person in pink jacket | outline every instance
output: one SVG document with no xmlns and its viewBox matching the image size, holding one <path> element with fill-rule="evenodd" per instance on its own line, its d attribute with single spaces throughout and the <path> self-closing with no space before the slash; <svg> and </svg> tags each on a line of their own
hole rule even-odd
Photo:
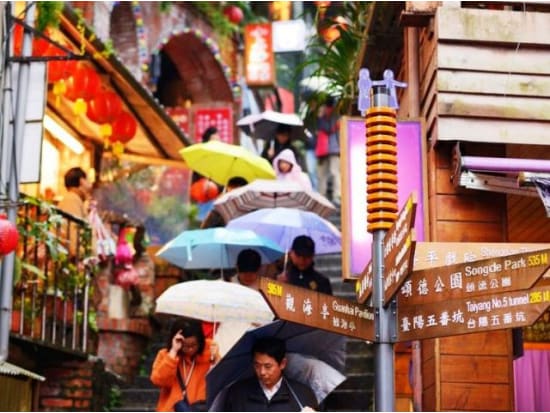
<svg viewBox="0 0 550 413">
<path fill-rule="evenodd" d="M 293 151 L 289 149 L 283 149 L 273 160 L 273 167 L 276 171 L 277 179 L 296 183 L 302 187 L 305 190 L 312 191 L 312 185 L 308 175 L 304 172 L 302 170 L 296 159 Z"/>
</svg>

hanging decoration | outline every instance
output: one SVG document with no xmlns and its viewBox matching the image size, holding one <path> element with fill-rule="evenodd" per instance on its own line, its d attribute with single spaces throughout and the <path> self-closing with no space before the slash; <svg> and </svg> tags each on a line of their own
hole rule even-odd
<svg viewBox="0 0 550 413">
<path fill-rule="evenodd" d="M 112 91 L 102 90 L 93 99 L 88 102 L 86 113 L 87 117 L 94 122 L 100 124 L 99 132 L 106 146 L 109 142 L 109 138 L 112 134 L 112 125 L 122 112 L 122 102 L 119 96 Z"/>
<path fill-rule="evenodd" d="M 112 133 L 109 139 L 113 146 L 113 152 L 115 155 L 119 155 L 123 153 L 124 149 L 124 145 L 130 141 L 135 135 L 137 131 L 137 122 L 133 116 L 127 112 L 122 111 L 113 123 L 112 126 Z"/>
<path fill-rule="evenodd" d="M 223 13 L 230 22 L 234 24 L 239 25 L 242 21 L 244 17 L 244 15 L 242 9 L 237 6 L 233 5 L 229 5 L 225 7 L 224 6 Z"/>
<path fill-rule="evenodd" d="M 66 97 L 70 100 L 74 102 L 73 109 L 73 113 L 77 116 L 85 114 L 87 109 L 87 102 L 91 100 L 96 96 L 100 89 L 101 80 L 96 72 L 83 63 L 77 63 L 76 67 L 72 75 L 66 80 Z"/>
<path fill-rule="evenodd" d="M 144 24 L 143 16 L 141 6 L 139 1 L 132 1 L 132 9 L 135 22 L 136 26 L 136 34 L 138 46 L 138 57 L 141 69 L 144 73 L 148 72 L 149 68 L 149 59 L 150 59 L 147 46 L 147 36 L 148 38 L 147 30 Z"/>
<path fill-rule="evenodd" d="M 201 178 L 191 185 L 190 191 L 190 195 L 193 200 L 197 202 L 204 203 L 212 200 L 217 197 L 219 193 L 217 185 L 212 181 L 206 178 Z"/>
<path fill-rule="evenodd" d="M 0 214 L 0 257 L 8 254 L 12 252 L 16 249 L 18 243 L 19 235 L 18 231 L 15 224 L 8 220 L 6 214 Z"/>
</svg>

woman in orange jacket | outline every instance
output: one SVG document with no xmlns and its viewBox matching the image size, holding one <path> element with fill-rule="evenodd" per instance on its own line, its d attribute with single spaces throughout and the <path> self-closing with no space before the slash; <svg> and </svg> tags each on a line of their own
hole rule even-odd
<svg viewBox="0 0 550 413">
<path fill-rule="evenodd" d="M 174 404 L 182 399 L 185 395 L 189 404 L 204 403 L 206 399 L 206 375 L 210 369 L 219 359 L 218 347 L 216 343 L 205 338 L 200 322 L 179 318 L 173 324 L 170 334 L 170 338 L 165 349 L 159 351 L 153 364 L 150 378 L 153 384 L 161 389 L 156 411 L 174 411 Z M 178 369 L 185 387 L 183 391 L 177 375 Z"/>
</svg>

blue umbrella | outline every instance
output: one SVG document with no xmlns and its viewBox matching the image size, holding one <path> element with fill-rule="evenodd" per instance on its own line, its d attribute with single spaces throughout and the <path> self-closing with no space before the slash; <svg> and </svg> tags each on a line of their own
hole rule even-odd
<svg viewBox="0 0 550 413">
<path fill-rule="evenodd" d="M 284 252 L 276 243 L 269 239 L 258 235 L 252 231 L 247 230 L 220 228 L 208 228 L 210 229 L 189 230 L 183 232 L 163 246 L 156 255 L 181 268 L 188 269 L 229 268 L 234 268 L 239 253 L 244 249 L 250 248 L 256 250 L 262 258 L 262 263 L 270 263 L 281 257 Z"/>
<path fill-rule="evenodd" d="M 229 221 L 226 227 L 230 229 L 245 229 L 252 230 L 259 235 L 267 237 L 274 241 L 282 248 L 286 251 L 290 250 L 293 241 L 296 236 L 303 235 L 308 235 L 315 241 L 315 254 L 324 254 L 337 253 L 341 252 L 341 235 L 339 230 L 329 221 L 312 212 L 291 208 L 278 207 L 276 208 L 264 208 L 251 212 Z"/>
</svg>

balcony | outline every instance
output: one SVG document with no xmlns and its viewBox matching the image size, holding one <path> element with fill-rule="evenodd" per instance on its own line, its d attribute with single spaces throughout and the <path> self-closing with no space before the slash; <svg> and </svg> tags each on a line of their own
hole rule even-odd
<svg viewBox="0 0 550 413">
<path fill-rule="evenodd" d="M 23 195 L 18 210 L 17 223 L 20 235 L 15 267 L 12 312 L 12 337 L 51 347 L 60 350 L 84 353 L 95 352 L 94 346 L 90 345 L 94 340 L 95 311 L 90 307 L 91 283 L 95 269 L 91 256 L 91 230 L 88 224 L 48 204 Z"/>
</svg>

